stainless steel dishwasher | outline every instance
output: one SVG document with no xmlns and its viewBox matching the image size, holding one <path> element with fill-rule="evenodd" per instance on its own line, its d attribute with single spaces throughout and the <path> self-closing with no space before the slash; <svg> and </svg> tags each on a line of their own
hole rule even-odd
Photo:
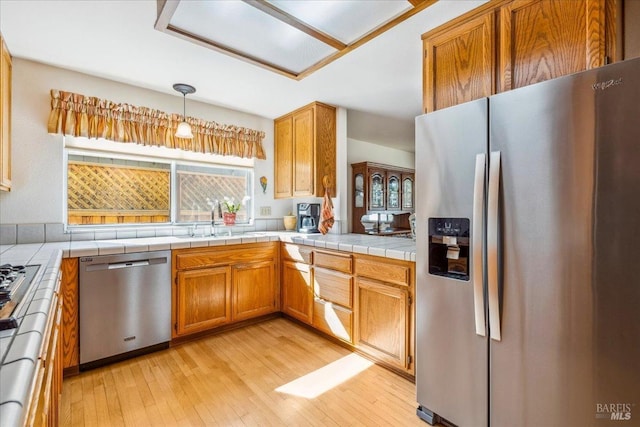
<svg viewBox="0 0 640 427">
<path fill-rule="evenodd" d="M 162 348 L 167 348 L 171 333 L 171 284 L 170 251 L 145 252 L 80 258 L 79 289 L 80 370 L 88 369 Z"/>
</svg>

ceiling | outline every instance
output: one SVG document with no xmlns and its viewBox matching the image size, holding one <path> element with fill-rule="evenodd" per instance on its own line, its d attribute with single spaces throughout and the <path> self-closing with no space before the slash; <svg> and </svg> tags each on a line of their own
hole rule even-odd
<svg viewBox="0 0 640 427">
<path fill-rule="evenodd" d="M 300 80 L 434 3 L 437 0 L 376 0 L 374 8 L 370 1 L 352 0 L 266 0 L 210 1 L 158 0 L 158 18 L 154 28 L 184 39 L 252 63 L 294 79 Z"/>
<path fill-rule="evenodd" d="M 40 1 L 0 0 L 0 28 L 13 56 L 41 62 L 179 96 L 171 87 L 175 82 L 186 82 L 196 87 L 198 91 L 189 98 L 273 119 L 314 100 L 348 108 L 348 137 L 413 152 L 413 118 L 422 111 L 422 33 L 482 4 L 482 0 L 441 0 L 299 80 L 155 29 L 158 12 L 157 0 L 46 0 Z M 378 0 L 357 0 L 361 4 L 367 2 L 369 8 L 376 8 Z M 406 5 L 408 0 L 395 0 Z"/>
</svg>

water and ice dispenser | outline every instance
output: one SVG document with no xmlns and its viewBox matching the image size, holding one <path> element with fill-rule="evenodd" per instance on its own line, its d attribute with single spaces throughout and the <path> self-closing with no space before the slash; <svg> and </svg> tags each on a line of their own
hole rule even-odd
<svg viewBox="0 0 640 427">
<path fill-rule="evenodd" d="M 429 273 L 432 274 L 460 280 L 469 280 L 469 265 L 470 221 L 466 218 L 429 218 Z"/>
</svg>

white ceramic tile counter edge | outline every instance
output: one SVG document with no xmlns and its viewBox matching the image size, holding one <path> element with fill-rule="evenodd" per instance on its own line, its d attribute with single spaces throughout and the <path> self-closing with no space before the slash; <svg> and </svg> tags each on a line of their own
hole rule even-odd
<svg viewBox="0 0 640 427">
<path fill-rule="evenodd" d="M 26 405 L 29 396 L 42 339 L 59 273 L 62 258 L 92 256 L 175 249 L 276 241 L 281 241 L 317 247 L 378 256 L 415 262 L 415 243 L 409 239 L 356 234 L 305 234 L 279 231 L 275 232 L 253 232 L 231 236 L 201 237 L 175 236 L 105 240 L 7 245 L 0 246 L 0 264 L 40 264 L 41 267 L 33 281 L 27 294 L 16 310 L 19 328 L 0 332 L 0 426 L 23 425 Z"/>
</svg>

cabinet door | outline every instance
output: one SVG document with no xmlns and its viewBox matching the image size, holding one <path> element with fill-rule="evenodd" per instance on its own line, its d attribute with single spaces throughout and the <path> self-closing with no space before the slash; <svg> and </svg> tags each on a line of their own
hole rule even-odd
<svg viewBox="0 0 640 427">
<path fill-rule="evenodd" d="M 313 298 L 312 272 L 309 265 L 288 261 L 282 262 L 282 278 L 281 282 L 282 290 L 282 311 L 303 322 L 311 324 L 312 320 Z"/>
<path fill-rule="evenodd" d="M 369 210 L 385 210 L 385 190 L 386 172 L 381 170 L 370 170 L 369 175 Z"/>
<path fill-rule="evenodd" d="M 177 272 L 176 335 L 182 335 L 202 331 L 229 322 L 231 318 L 231 267 L 226 266 Z"/>
<path fill-rule="evenodd" d="M 361 278 L 357 278 L 356 295 L 356 323 L 355 342 L 357 347 L 390 364 L 404 369 L 408 368 L 409 326 L 409 293 L 408 289 L 386 285 L 380 282 Z"/>
<path fill-rule="evenodd" d="M 367 168 L 365 163 L 351 164 L 352 170 L 352 175 L 353 197 L 351 207 L 351 229 L 353 233 L 364 233 L 365 231 L 361 221 L 363 215 L 367 214 L 368 206 L 368 185 Z"/>
<path fill-rule="evenodd" d="M 11 57 L 1 36 L 0 38 L 0 190 L 9 191 L 11 187 L 11 86 L 12 68 Z"/>
<path fill-rule="evenodd" d="M 350 310 L 322 299 L 316 298 L 314 302 L 313 315 L 313 326 L 317 329 L 351 344 L 353 343 L 352 334 L 353 312 Z"/>
<path fill-rule="evenodd" d="M 253 263 L 236 265 L 232 267 L 233 279 L 233 285 L 232 320 L 237 321 L 259 316 L 277 311 L 276 294 L 275 265 L 273 261 L 262 261 Z"/>
<path fill-rule="evenodd" d="M 449 27 L 444 30 L 434 34 L 425 33 L 424 44 L 424 75 L 423 100 L 424 112 L 429 112 L 494 94 L 495 68 L 494 53 L 495 49 L 494 12 L 490 11 L 484 14 L 453 28 Z"/>
<path fill-rule="evenodd" d="M 79 265 L 78 258 L 63 258 L 61 265 L 62 276 L 61 291 L 63 302 L 62 332 L 64 368 L 73 373 L 77 373 L 79 366 L 79 342 L 78 315 L 79 311 L 78 298 L 78 281 Z"/>
<path fill-rule="evenodd" d="M 310 196 L 314 194 L 314 136 L 314 109 L 310 108 L 296 113 L 293 116 L 293 196 Z"/>
<path fill-rule="evenodd" d="M 293 180 L 293 165 L 292 161 L 293 151 L 293 118 L 290 116 L 275 121 L 274 173 L 275 177 L 274 194 L 274 198 L 287 198 L 292 196 Z"/>
<path fill-rule="evenodd" d="M 500 78 L 499 91 L 505 91 L 591 68 L 602 66 L 605 62 L 605 12 L 600 0 L 553 1 L 547 0 L 520 0 L 509 3 L 500 9 L 500 49 L 498 71 Z"/>
<path fill-rule="evenodd" d="M 401 206 L 401 183 L 400 174 L 396 172 L 389 171 L 387 174 L 387 201 L 386 210 L 399 210 Z"/>
<path fill-rule="evenodd" d="M 402 182 L 401 186 L 402 190 L 402 210 L 408 210 L 413 211 L 414 207 L 414 174 L 406 174 L 402 173 Z"/>
</svg>

